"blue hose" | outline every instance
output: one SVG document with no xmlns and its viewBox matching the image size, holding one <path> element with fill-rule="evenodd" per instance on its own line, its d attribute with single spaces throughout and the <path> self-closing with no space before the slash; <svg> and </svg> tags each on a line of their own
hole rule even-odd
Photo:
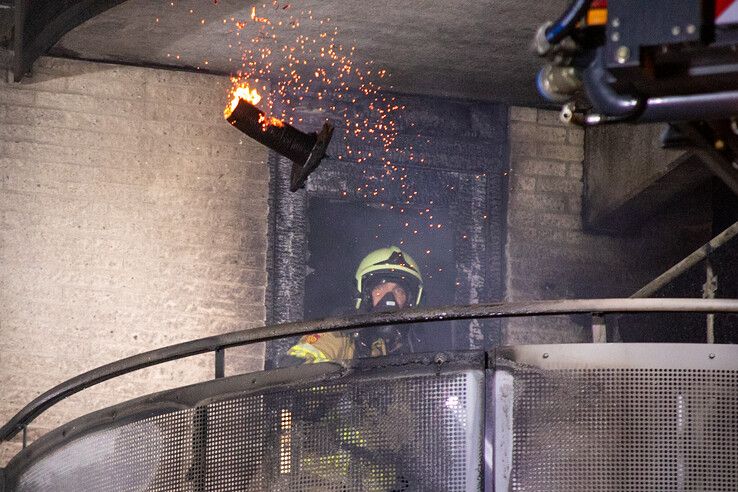
<svg viewBox="0 0 738 492">
<path fill-rule="evenodd" d="M 574 28 L 579 20 L 585 15 L 591 4 L 592 0 L 575 0 L 559 19 L 548 28 L 545 33 L 546 39 L 551 45 L 555 45 L 561 42 Z"/>
</svg>

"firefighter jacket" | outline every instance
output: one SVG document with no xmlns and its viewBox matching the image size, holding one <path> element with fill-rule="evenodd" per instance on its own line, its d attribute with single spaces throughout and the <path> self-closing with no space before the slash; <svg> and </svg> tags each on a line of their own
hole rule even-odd
<svg viewBox="0 0 738 492">
<path fill-rule="evenodd" d="M 299 343 L 291 347 L 288 352 L 290 356 L 305 360 L 305 362 L 310 363 L 325 362 L 337 360 L 347 360 L 356 357 L 356 346 L 354 336 L 340 332 L 328 332 L 319 334 L 312 334 L 304 336 L 300 339 Z M 386 355 L 387 352 L 385 343 L 383 339 L 379 338 L 372 343 L 370 350 L 371 357 Z"/>
</svg>

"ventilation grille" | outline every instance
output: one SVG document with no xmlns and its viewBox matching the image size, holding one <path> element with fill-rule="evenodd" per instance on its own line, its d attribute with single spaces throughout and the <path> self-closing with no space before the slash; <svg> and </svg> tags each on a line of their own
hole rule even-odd
<svg viewBox="0 0 738 492">
<path fill-rule="evenodd" d="M 511 489 L 516 491 L 738 491 L 738 372 L 723 370 L 630 369 L 543 370 L 519 367 L 514 370 L 513 463 Z"/>
<path fill-rule="evenodd" d="M 266 391 L 237 396 L 197 408 L 170 413 L 95 432 L 65 444 L 29 466 L 20 477 L 17 490 L 88 490 L 105 491 L 134 490 L 357 491 L 447 490 L 459 491 L 479 488 L 481 459 L 482 370 L 435 375 L 365 379 L 354 377 L 341 382 Z"/>
</svg>

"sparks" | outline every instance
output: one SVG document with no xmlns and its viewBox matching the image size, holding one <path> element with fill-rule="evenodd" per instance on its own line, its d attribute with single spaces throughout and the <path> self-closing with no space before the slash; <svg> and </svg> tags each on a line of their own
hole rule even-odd
<svg viewBox="0 0 738 492">
<path fill-rule="evenodd" d="M 384 92 L 391 74 L 373 61 L 356 61 L 357 50 L 347 42 L 330 18 L 318 18 L 310 11 L 285 2 L 273 1 L 248 8 L 240 15 L 223 16 L 222 23 L 228 26 L 229 46 L 241 55 L 232 57 L 239 66 L 234 69 L 228 103 L 224 111 L 227 118 L 242 99 L 260 107 L 265 114 L 259 120 L 263 127 L 301 124 L 312 120 L 315 114 L 325 115 L 336 123 L 339 147 L 334 152 L 334 159 L 361 167 L 361 183 L 358 196 L 365 196 L 380 206 L 393 196 L 387 208 L 402 214 L 403 219 L 413 216 L 423 222 L 405 226 L 408 234 L 418 234 L 417 229 L 438 231 L 442 227 L 417 190 L 415 180 L 404 164 L 427 164 L 426 154 L 421 147 L 431 142 L 426 135 L 412 134 L 415 123 L 404 120 L 405 106 L 393 96 Z M 401 131 L 424 145 L 400 145 L 398 138 Z M 193 21 L 202 24 L 206 17 L 192 11 Z M 170 57 L 179 59 L 179 55 L 173 53 Z M 483 174 L 475 179 L 487 179 Z M 204 66 L 212 63 L 201 61 Z"/>
</svg>

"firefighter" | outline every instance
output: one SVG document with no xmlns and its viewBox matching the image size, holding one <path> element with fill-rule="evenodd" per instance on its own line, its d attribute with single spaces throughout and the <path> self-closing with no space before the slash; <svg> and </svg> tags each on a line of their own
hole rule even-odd
<svg viewBox="0 0 738 492">
<path fill-rule="evenodd" d="M 351 415 L 365 404 L 362 399 L 340 388 L 333 389 L 318 386 L 300 394 L 299 404 L 290 412 L 296 412 L 295 422 L 304 422 L 308 430 L 317 429 L 323 440 L 320 448 L 302 448 L 298 454 L 299 474 L 286 474 L 279 490 L 344 490 L 354 480 L 360 480 L 360 489 L 371 491 L 401 491 L 409 488 L 401 456 L 395 456 L 382 437 L 378 435 L 378 423 L 389 410 L 374 402 L 368 406 L 374 406 L 374 419 L 366 418 L 359 422 L 352 421 Z M 418 305 L 423 295 L 423 279 L 417 264 L 409 255 L 395 245 L 370 252 L 360 263 L 356 271 L 355 311 L 366 313 L 397 310 Z M 391 355 L 412 348 L 412 336 L 404 336 L 398 328 L 393 326 L 382 326 L 350 332 L 332 332 L 303 336 L 282 359 L 280 365 L 287 366 L 373 356 Z M 305 481 L 315 486 L 306 489 Z"/>
<path fill-rule="evenodd" d="M 360 263 L 355 274 L 356 286 L 356 311 L 365 313 L 397 310 L 416 306 L 420 303 L 423 293 L 423 279 L 417 264 L 412 257 L 396 246 L 391 246 L 370 252 Z M 382 356 L 401 352 L 412 347 L 412 343 L 396 326 L 382 326 L 371 328 L 366 328 L 353 333 L 331 332 L 307 335 L 301 338 L 299 343 L 290 348 L 287 356 L 283 358 L 283 366 L 351 359 L 357 357 Z"/>
</svg>

